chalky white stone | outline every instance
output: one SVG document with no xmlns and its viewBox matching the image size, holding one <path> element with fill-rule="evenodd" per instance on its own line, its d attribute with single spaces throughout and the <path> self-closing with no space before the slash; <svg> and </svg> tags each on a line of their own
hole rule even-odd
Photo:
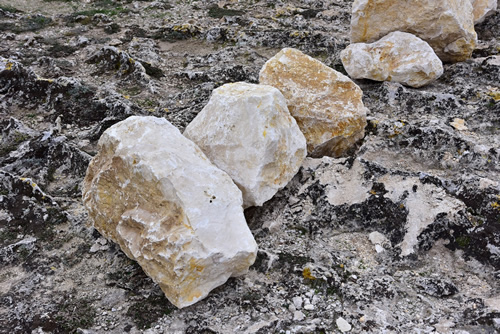
<svg viewBox="0 0 500 334">
<path fill-rule="evenodd" d="M 313 157 L 332 156 L 338 157 L 353 147 L 356 142 L 364 136 L 367 109 L 362 102 L 362 91 L 352 80 L 315 59 L 295 49 L 285 48 L 266 62 L 260 72 L 259 79 L 261 84 L 271 85 L 279 89 L 285 96 L 290 113 L 296 120 L 307 141 L 308 154 Z"/>
<path fill-rule="evenodd" d="M 496 0 L 471 0 L 471 1 L 473 7 L 474 23 L 477 24 L 482 23 L 485 19 L 488 16 L 492 15 L 496 10 L 498 5 L 498 1 Z"/>
<path fill-rule="evenodd" d="M 351 43 L 366 42 L 374 42 L 391 32 L 398 31 L 411 33 L 428 42 L 442 61 L 451 62 L 463 61 L 470 58 L 477 43 L 477 36 L 474 29 L 474 20 L 471 0 L 355 0 L 352 7 L 351 24 Z"/>
<path fill-rule="evenodd" d="M 341 332 L 349 332 L 352 328 L 352 327 L 344 318 L 340 317 L 336 319 L 336 322 L 337 326 Z"/>
<path fill-rule="evenodd" d="M 351 78 L 358 79 L 368 79 L 380 81 L 392 81 L 397 82 L 414 87 L 421 87 L 428 84 L 436 79 L 443 74 L 443 67 L 442 63 L 428 43 L 417 37 L 411 34 L 402 32 L 392 32 L 376 42 L 370 44 L 360 43 L 351 44 L 346 49 L 341 52 L 341 59 L 344 67 Z"/>
<path fill-rule="evenodd" d="M 99 141 L 99 151 L 90 164 L 84 181 L 83 199 L 94 227 L 105 237 L 119 244 L 126 255 L 139 263 L 147 275 L 157 282 L 169 300 L 179 308 L 190 305 L 205 297 L 211 290 L 225 282 L 230 277 L 244 274 L 256 258 L 257 245 L 246 223 L 243 213 L 241 192 L 226 173 L 214 166 L 197 146 L 186 138 L 172 125 L 164 119 L 152 117 L 137 117 L 133 116 L 107 129 Z"/>
<path fill-rule="evenodd" d="M 274 196 L 278 190 L 283 189 L 298 171 L 307 153 L 306 141 L 295 120 L 289 113 L 285 99 L 278 89 L 270 86 L 241 83 L 226 84 L 214 90 L 209 102 L 185 130 L 184 135 L 197 144 L 216 166 L 227 172 L 242 191 L 244 207 L 259 206 Z"/>
</svg>

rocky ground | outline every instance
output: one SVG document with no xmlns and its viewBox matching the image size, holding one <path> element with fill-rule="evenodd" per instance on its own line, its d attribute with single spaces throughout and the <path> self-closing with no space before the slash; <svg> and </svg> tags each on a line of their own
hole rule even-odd
<svg viewBox="0 0 500 334">
<path fill-rule="evenodd" d="M 225 83 L 238 81 L 257 82 L 261 66 L 284 46 L 297 48 L 343 73 L 339 53 L 349 44 L 350 0 L 147 1 L 119 0 L 1 0 L 0 9 L 0 207 L 0 333 L 338 333 L 352 326 L 350 333 L 495 333 L 500 331 L 500 18 L 498 12 L 476 27 L 480 42 L 470 61 L 445 65 L 444 75 L 436 82 L 419 90 L 388 82 L 356 81 L 364 92 L 364 103 L 370 109 L 366 136 L 355 151 L 343 158 L 308 159 L 290 184 L 262 207 L 246 209 L 245 215 L 260 248 L 257 260 L 245 277 L 233 278 L 196 305 L 179 310 L 172 306 L 139 266 L 87 225 L 87 214 L 82 205 L 80 185 L 101 133 L 109 126 L 133 114 L 165 117 L 182 131 L 207 102 L 212 90 Z"/>
</svg>

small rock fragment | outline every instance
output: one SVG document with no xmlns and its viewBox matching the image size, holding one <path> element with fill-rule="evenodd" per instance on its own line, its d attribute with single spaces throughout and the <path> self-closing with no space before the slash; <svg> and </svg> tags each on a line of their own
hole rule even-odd
<svg viewBox="0 0 500 334">
<path fill-rule="evenodd" d="M 496 11 L 498 2 L 496 1 L 498 0 L 470 0 L 473 6 L 474 24 L 478 24 L 484 22 L 485 18 L 491 15 Z"/>
<path fill-rule="evenodd" d="M 240 82 L 221 86 L 213 91 L 210 101 L 185 130 L 184 135 L 197 144 L 216 166 L 227 172 L 240 188 L 243 194 L 244 207 L 259 206 L 274 196 L 278 190 L 283 189 L 298 171 L 306 155 L 306 141 L 295 120 L 289 113 L 285 99 L 278 89 L 270 86 L 251 84 Z"/>
<path fill-rule="evenodd" d="M 461 131 L 465 131 L 469 129 L 468 128 L 465 124 L 465 120 L 463 119 L 458 118 L 454 118 L 454 120 L 449 124 L 452 126 L 457 130 Z"/>
<path fill-rule="evenodd" d="M 428 84 L 436 79 L 443 74 L 443 68 L 442 63 L 428 43 L 411 34 L 402 32 L 392 32 L 378 41 L 370 44 L 360 43 L 351 44 L 346 49 L 341 52 L 341 57 L 343 65 L 351 78 L 358 79 L 368 79 L 380 81 L 391 81 L 398 82 L 413 87 L 421 87 Z"/>
<path fill-rule="evenodd" d="M 314 305 L 310 304 L 308 304 L 304 306 L 304 309 L 310 311 L 315 309 Z"/>
<path fill-rule="evenodd" d="M 377 253 L 381 253 L 385 251 L 385 250 L 380 244 L 376 244 L 375 247 L 375 249 Z"/>
<path fill-rule="evenodd" d="M 384 244 L 387 240 L 387 238 L 381 233 L 376 231 L 369 233 L 369 239 L 374 245 L 378 244 L 380 245 Z"/>
<path fill-rule="evenodd" d="M 293 304 L 297 310 L 300 310 L 302 307 L 303 301 L 302 297 L 298 296 L 294 297 L 292 299 Z"/>
<path fill-rule="evenodd" d="M 362 90 L 347 77 L 332 69 L 315 59 L 304 54 L 298 50 L 290 48 L 285 48 L 267 62 L 260 71 L 259 79 L 261 84 L 271 85 L 279 89 L 285 97 L 291 114 L 296 120 L 307 141 L 308 154 L 313 157 L 332 156 L 340 156 L 352 147 L 359 139 L 363 138 L 366 119 L 367 108 L 362 104 Z"/>
<path fill-rule="evenodd" d="M 301 321 L 305 319 L 305 316 L 303 312 L 299 311 L 295 311 L 294 313 L 293 320 L 296 321 Z"/>
<path fill-rule="evenodd" d="M 137 261 L 148 275 L 159 284 L 167 297 L 173 304 L 180 308 L 190 305 L 207 296 L 210 291 L 223 283 L 230 277 L 244 274 L 255 260 L 257 246 L 243 216 L 241 192 L 226 173 L 214 166 L 195 144 L 187 139 L 173 126 L 164 119 L 153 117 L 134 117 L 116 124 L 104 132 L 99 142 L 99 151 L 90 164 L 83 185 L 83 200 L 95 228 L 105 237 L 118 243 L 127 256 Z"/>
<path fill-rule="evenodd" d="M 336 321 L 337 326 L 341 332 L 347 332 L 351 330 L 352 329 L 351 325 L 344 319 L 345 318 L 339 317 Z"/>
<path fill-rule="evenodd" d="M 471 0 L 410 0 L 406 1 L 392 0 L 355 0 L 352 7 L 351 26 L 351 43 L 366 42 L 373 42 L 394 31 L 400 31 L 412 33 L 429 43 L 441 60 L 447 62 L 459 62 L 470 58 L 477 42 L 477 37 L 474 28 Z"/>
</svg>

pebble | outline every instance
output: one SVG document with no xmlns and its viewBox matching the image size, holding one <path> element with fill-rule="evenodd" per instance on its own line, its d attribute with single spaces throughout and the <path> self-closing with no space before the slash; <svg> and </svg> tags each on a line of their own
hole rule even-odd
<svg viewBox="0 0 500 334">
<path fill-rule="evenodd" d="M 293 320 L 296 321 L 301 321 L 306 318 L 305 317 L 304 313 L 300 311 L 296 311 L 295 313 L 294 311 L 294 316 Z"/>
<path fill-rule="evenodd" d="M 341 332 L 347 332 L 351 330 L 352 328 L 352 327 L 344 318 L 340 317 L 336 320 L 336 323 L 338 327 Z"/>
</svg>

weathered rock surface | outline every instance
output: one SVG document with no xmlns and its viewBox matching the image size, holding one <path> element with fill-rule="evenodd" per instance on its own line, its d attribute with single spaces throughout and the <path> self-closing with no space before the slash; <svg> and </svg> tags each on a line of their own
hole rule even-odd
<svg viewBox="0 0 500 334">
<path fill-rule="evenodd" d="M 344 75 L 330 68 L 319 61 L 295 49 L 285 48 L 266 62 L 259 74 L 259 83 L 270 85 L 279 89 L 286 98 L 290 113 L 295 118 L 307 141 L 308 154 L 313 157 L 328 156 L 340 156 L 353 147 L 358 140 L 363 138 L 367 109 L 363 106 L 361 89 Z"/>
<path fill-rule="evenodd" d="M 83 198 L 93 224 L 105 237 L 117 242 L 128 257 L 137 260 L 146 273 L 158 283 L 170 301 L 180 308 L 190 305 L 205 297 L 211 290 L 225 282 L 230 277 L 244 274 L 255 259 L 257 246 L 243 216 L 241 193 L 231 180 L 228 175 L 212 165 L 196 145 L 181 135 L 179 131 L 164 119 L 152 117 L 137 117 L 133 116 L 113 126 L 104 133 L 99 142 L 99 152 L 90 164 L 84 181 Z"/>
<path fill-rule="evenodd" d="M 258 82 L 259 71 L 268 59 L 285 47 L 294 47 L 343 73 L 340 53 L 349 43 L 352 0 L 173 1 L 59 1 L 13 0 L 0 4 L 0 55 L 13 64 L 10 70 L 0 70 L 0 204 L 0 334 L 49 333 L 277 333 L 340 333 L 335 320 L 342 316 L 353 328 L 347 333 L 495 333 L 499 331 L 500 295 L 500 149 L 500 102 L 498 84 L 500 73 L 500 12 L 495 12 L 475 27 L 480 42 L 468 61 L 444 65 L 446 72 L 431 85 L 416 89 L 393 82 L 358 80 L 365 106 L 370 110 L 365 137 L 355 155 L 340 159 L 321 159 L 305 163 L 288 185 L 262 206 L 245 209 L 245 218 L 259 246 L 257 260 L 246 275 L 230 279 L 195 305 L 178 310 L 136 262 L 128 258 L 113 241 L 103 245 L 103 236 L 88 224 L 88 214 L 82 202 L 80 186 L 91 157 L 97 153 L 97 141 L 106 128 L 131 115 L 152 115 L 165 118 L 182 131 L 205 106 L 214 89 L 228 82 Z M 121 76 L 106 58 L 100 63 L 87 63 L 92 54 L 120 41 L 119 48 L 144 66 L 147 61 L 162 71 L 164 78 L 150 77 L 147 85 L 133 73 Z M 417 197 L 427 205 L 458 201 L 463 209 L 439 212 L 424 230 L 414 228 L 418 243 L 408 257 L 399 256 L 414 207 L 406 205 Z M 374 245 L 369 236 L 379 232 L 387 240 Z M 398 183 L 404 176 L 415 184 Z M 300 297 L 301 310 L 292 302 Z"/>
<path fill-rule="evenodd" d="M 215 165 L 226 172 L 240 188 L 243 194 L 243 207 L 259 206 L 274 196 L 276 192 L 284 187 L 298 171 L 307 152 L 306 141 L 295 120 L 289 113 L 285 99 L 279 90 L 270 86 L 241 83 L 227 84 L 214 90 L 210 100 L 206 106 L 188 126 L 184 132 L 185 136 L 195 142 Z"/>
<path fill-rule="evenodd" d="M 492 15 L 496 10 L 498 5 L 498 1 L 496 0 L 471 0 L 472 6 L 473 6 L 474 24 L 478 24 L 483 22 L 487 16 Z"/>
<path fill-rule="evenodd" d="M 381 1 L 369 0 L 355 0 L 352 6 L 351 29 L 351 42 L 373 42 L 394 31 L 399 31 L 411 33 L 419 37 L 429 43 L 439 57 L 445 62 L 456 62 L 463 61 L 471 57 L 472 52 L 477 44 L 477 37 L 474 27 L 471 0 L 412 0 L 408 1 L 386 0 Z"/>
<path fill-rule="evenodd" d="M 392 81 L 397 82 L 414 87 L 421 87 L 435 80 L 444 73 L 442 63 L 428 43 L 413 35 L 408 33 L 398 32 L 392 32 L 378 41 L 370 44 L 360 43 L 351 44 L 344 50 L 340 54 L 344 67 L 351 78 L 358 79 L 369 79 L 379 81 Z"/>
</svg>

